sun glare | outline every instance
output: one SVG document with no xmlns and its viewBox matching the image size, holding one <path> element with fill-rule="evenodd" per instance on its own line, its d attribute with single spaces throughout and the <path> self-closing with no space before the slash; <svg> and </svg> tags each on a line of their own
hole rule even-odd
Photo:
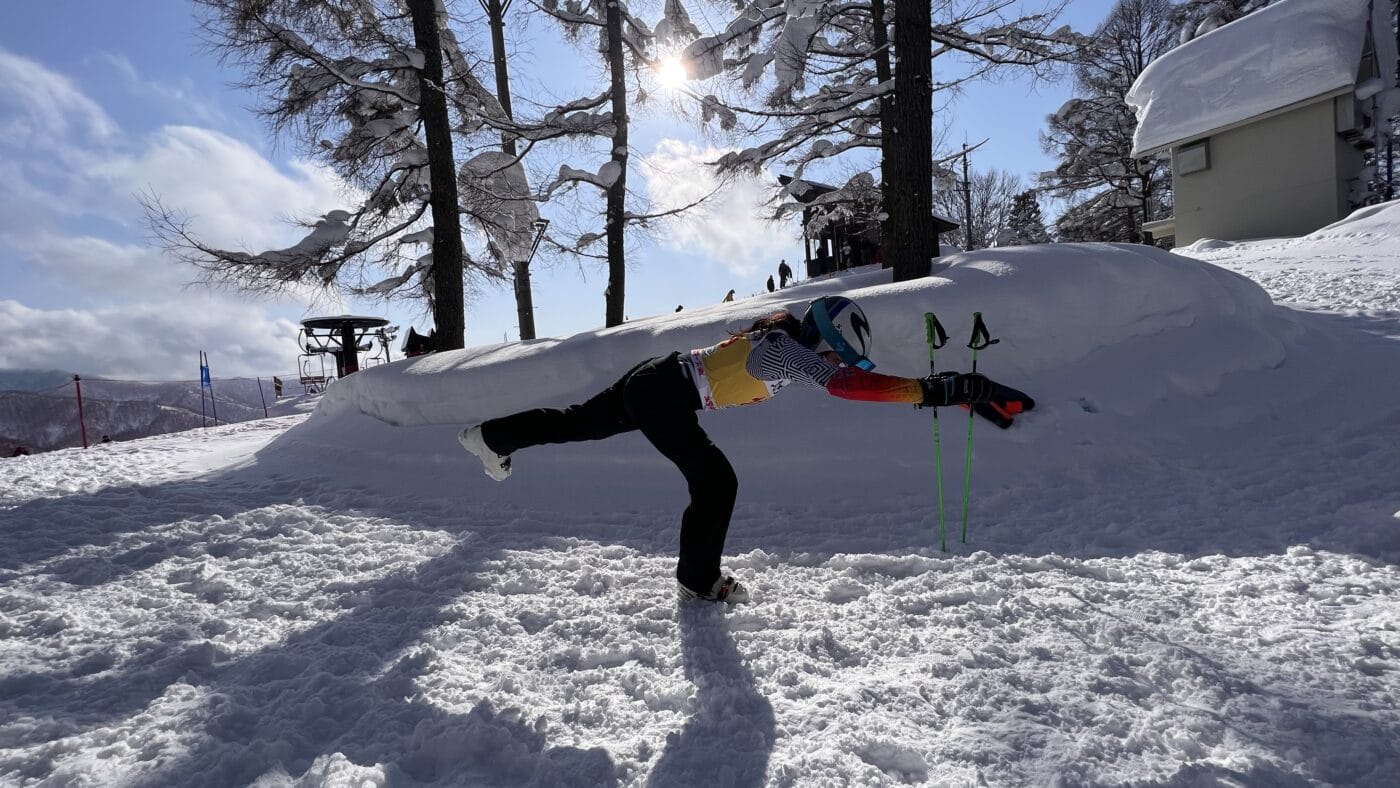
<svg viewBox="0 0 1400 788">
<path fill-rule="evenodd" d="M 662 85 L 669 89 L 678 89 L 686 83 L 688 76 L 685 66 L 678 55 L 672 54 L 663 57 L 657 64 L 655 68 L 657 78 Z"/>
</svg>

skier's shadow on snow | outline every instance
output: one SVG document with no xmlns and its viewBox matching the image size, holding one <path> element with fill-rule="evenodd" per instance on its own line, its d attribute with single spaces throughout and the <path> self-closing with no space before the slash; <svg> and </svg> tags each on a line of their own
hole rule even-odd
<svg viewBox="0 0 1400 788">
<path fill-rule="evenodd" d="M 755 679 L 736 649 L 725 611 L 715 604 L 681 603 L 678 617 L 685 674 L 697 687 L 692 713 L 680 732 L 670 734 L 665 750 L 647 781 L 648 788 L 668 788 L 686 785 L 706 785 L 729 788 L 744 788 L 764 785 L 768 761 L 775 742 L 775 718 L 771 705 L 755 687 Z"/>
<path fill-rule="evenodd" d="M 199 696 L 187 748 L 145 773 L 129 775 L 131 784 L 158 786 L 243 786 L 264 775 L 293 775 L 381 764 L 390 783 L 418 782 L 615 786 L 617 769 L 605 750 L 547 746 L 548 730 L 510 708 L 496 709 L 487 698 L 462 714 L 417 699 L 416 677 L 431 670 L 424 634 L 449 618 L 445 610 L 475 588 L 477 568 L 506 548 L 527 548 L 548 535 L 503 533 L 504 518 L 475 517 L 446 502 L 415 505 L 323 484 L 314 478 L 290 479 L 237 469 L 199 479 L 112 488 L 56 499 L 37 499 L 12 508 L 15 526 L 0 536 L 0 546 L 14 547 L 0 564 L 0 577 L 37 573 L 78 586 L 98 587 L 176 556 L 214 556 L 251 538 L 276 537 L 290 526 L 271 516 L 254 528 L 225 533 L 224 518 L 288 502 L 315 509 L 319 502 L 424 530 L 456 530 L 458 541 L 448 552 L 386 577 L 338 587 L 345 612 L 253 653 L 230 658 L 219 654 L 205 633 L 174 625 L 119 663 L 110 653 L 79 660 L 65 670 L 10 674 L 0 679 L 0 718 L 44 720 L 72 733 L 99 729 L 149 706 L 180 685 L 177 696 Z M 26 747 L 52 739 L 53 726 L 19 725 L 4 732 L 6 746 Z M 19 775 L 42 780 L 54 763 L 38 758 Z M 487 545 L 476 535 L 478 528 L 494 532 Z M 339 763 L 316 762 L 322 756 L 340 758 Z"/>
<path fill-rule="evenodd" d="M 200 736 L 182 755 L 135 782 L 144 786 L 241 786 L 265 776 L 323 778 L 350 765 L 382 765 L 388 784 L 520 784 L 587 787 L 617 785 L 616 768 L 605 749 L 547 746 L 548 731 L 541 723 L 509 707 L 498 711 L 487 698 L 463 714 L 421 701 L 415 679 L 432 669 L 435 651 L 423 644 L 425 632 L 453 617 L 446 609 L 474 584 L 473 570 L 483 556 L 475 539 L 465 537 L 447 553 L 400 574 L 375 581 L 351 611 L 228 664 L 194 670 L 180 680 L 201 687 L 208 706 L 199 713 Z"/>
<path fill-rule="evenodd" d="M 0 529 L 0 581 L 25 567 L 40 564 L 59 556 L 67 557 L 44 567 L 42 571 L 74 585 L 97 586 L 158 563 L 183 545 L 166 533 L 143 538 L 141 544 L 122 549 L 126 537 L 148 534 L 154 528 L 180 523 L 231 517 L 250 508 L 247 499 L 225 493 L 238 486 L 245 472 L 235 470 L 196 480 L 183 479 L 151 484 L 114 485 L 89 492 L 28 500 L 4 511 L 5 527 Z M 118 552 L 99 556 L 93 549 L 116 545 Z M 290 499 L 297 496 L 268 495 L 269 503 Z"/>
<path fill-rule="evenodd" d="M 1071 589 L 1064 591 L 1099 617 L 1111 619 L 1125 630 L 1166 647 L 1190 662 L 1195 681 L 1219 694 L 1227 703 L 1217 709 L 1200 703 L 1182 704 L 1189 713 L 1216 717 L 1237 739 L 1269 754 L 1279 753 L 1307 767 L 1307 777 L 1254 757 L 1241 771 L 1215 763 L 1183 762 L 1172 776 L 1160 780 L 1132 782 L 1143 788 L 1196 788 L 1200 786 L 1235 785 L 1245 788 L 1303 788 L 1316 784 L 1363 785 L 1376 784 L 1377 775 L 1394 774 L 1400 765 L 1400 757 L 1393 745 L 1400 731 L 1389 721 L 1346 710 L 1333 710 L 1309 698 L 1294 694 L 1286 682 L 1263 687 L 1247 670 L 1155 632 L 1150 624 L 1125 617 Z M 1087 636 L 1071 619 L 1060 619 L 1059 628 L 1083 644 L 1085 650 L 1105 655 L 1109 672 L 1120 677 L 1134 677 L 1138 669 L 1118 657 L 1116 647 L 1110 647 Z"/>
</svg>

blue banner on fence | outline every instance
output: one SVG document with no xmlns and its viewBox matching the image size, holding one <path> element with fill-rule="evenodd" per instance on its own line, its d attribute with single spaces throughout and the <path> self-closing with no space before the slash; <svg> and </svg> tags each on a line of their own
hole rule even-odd
<svg viewBox="0 0 1400 788">
<path fill-rule="evenodd" d="M 212 385 L 209 367 L 202 365 L 200 369 L 201 381 L 201 387 L 204 388 L 212 389 Z"/>
</svg>

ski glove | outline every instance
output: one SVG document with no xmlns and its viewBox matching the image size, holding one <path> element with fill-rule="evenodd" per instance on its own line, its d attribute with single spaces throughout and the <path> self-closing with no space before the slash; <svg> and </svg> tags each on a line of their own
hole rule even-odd
<svg viewBox="0 0 1400 788">
<path fill-rule="evenodd" d="M 920 379 L 920 384 L 923 391 L 923 399 L 919 405 L 934 407 L 988 402 L 992 397 L 996 386 L 987 376 L 976 373 L 941 373 Z"/>
</svg>

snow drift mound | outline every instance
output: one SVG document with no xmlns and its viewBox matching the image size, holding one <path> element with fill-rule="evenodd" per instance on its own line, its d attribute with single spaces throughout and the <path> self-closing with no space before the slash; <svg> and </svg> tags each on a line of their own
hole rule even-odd
<svg viewBox="0 0 1400 788">
<path fill-rule="evenodd" d="M 1301 237 L 1232 242 L 1203 240 L 1176 251 L 1241 273 L 1258 283 L 1279 303 L 1331 312 L 1366 314 L 1383 319 L 1386 324 L 1369 327 L 1396 336 L 1400 311 L 1400 203 L 1394 202 L 1360 208 L 1341 220 Z"/>
<path fill-rule="evenodd" d="M 1374 247 L 1389 247 L 1400 244 L 1400 202 L 1389 202 L 1359 208 L 1340 220 L 1300 237 L 1267 238 L 1242 241 L 1230 241 L 1208 238 L 1202 238 L 1185 247 L 1178 247 L 1174 252 L 1196 257 L 1222 250 L 1230 250 L 1239 247 L 1250 249 L 1265 249 L 1271 247 L 1286 247 L 1296 252 L 1304 250 L 1319 256 L 1338 253 L 1340 249 L 1354 254 L 1363 250 L 1376 253 L 1365 256 L 1380 259 L 1392 258 L 1394 251 L 1388 248 L 1378 249 Z"/>
<path fill-rule="evenodd" d="M 1360 208 L 1344 218 L 1302 237 L 1298 242 L 1303 243 L 1323 241 L 1328 243 L 1325 248 L 1335 248 L 1336 241 L 1345 239 L 1352 241 L 1365 240 L 1389 242 L 1393 243 L 1400 240 L 1396 230 L 1400 229 L 1400 203 L 1389 202 Z"/>
<path fill-rule="evenodd" d="M 800 314 L 810 298 L 838 293 L 858 300 L 874 326 L 873 359 L 882 373 L 910 376 L 927 375 L 928 359 L 921 317 L 926 310 L 937 314 L 952 337 L 939 362 L 940 368 L 968 368 L 970 355 L 965 348 L 974 311 L 981 311 L 998 344 L 984 353 L 984 371 L 1013 383 L 1029 383 L 1041 375 L 1115 347 L 1173 333 L 1173 341 L 1152 343 L 1163 356 L 1140 365 L 1162 369 L 1162 376 L 1138 380 L 1134 391 L 1122 391 L 1134 409 L 1176 390 L 1199 395 L 1215 390 L 1226 373 L 1280 365 L 1289 329 L 1261 288 L 1237 274 L 1149 247 L 1107 244 L 1066 244 L 1004 248 L 957 255 L 939 275 L 913 282 L 891 284 L 891 272 L 872 267 L 736 303 L 633 321 L 623 326 L 562 338 L 480 347 L 417 358 L 366 370 L 332 386 L 316 412 L 316 419 L 360 413 L 394 426 L 463 425 L 524 408 L 565 405 L 593 394 L 643 358 L 712 344 L 758 317 L 783 308 Z"/>
<path fill-rule="evenodd" d="M 972 313 L 980 310 L 998 343 L 981 354 L 980 370 L 1033 394 L 1041 403 L 1035 415 L 1003 433 L 983 422 L 977 455 L 1007 471 L 1034 461 L 1020 450 L 1029 443 L 1042 458 L 1077 440 L 1094 426 L 1083 419 L 1135 419 L 1179 432 L 1179 420 L 1206 411 L 1195 404 L 1219 391 L 1230 376 L 1280 368 L 1301 328 L 1253 282 L 1223 269 L 1148 247 L 1131 245 L 1062 244 L 989 250 L 955 256 L 941 273 L 915 282 L 893 283 L 890 271 L 871 268 L 708 309 L 635 320 L 623 326 L 567 337 L 434 354 L 365 370 L 330 387 L 310 420 L 278 443 L 312 443 L 322 451 L 359 447 L 381 458 L 386 471 L 429 453 L 453 464 L 441 470 L 450 484 L 535 505 L 579 505 L 595 493 L 610 506 L 652 485 L 658 497 L 684 496 L 680 475 L 636 434 L 595 442 L 522 451 L 509 484 L 490 487 L 453 439 L 461 426 L 522 409 L 573 404 L 599 391 L 643 358 L 708 345 L 777 308 L 797 311 L 816 296 L 839 293 L 858 300 L 874 325 L 873 357 L 882 373 L 921 376 L 929 370 L 922 313 L 935 312 L 953 337 L 938 357 L 939 369 L 968 369 Z M 741 477 L 772 478 L 773 484 L 745 485 L 745 497 L 780 501 L 845 494 L 858 485 L 864 494 L 909 492 L 928 482 L 929 414 L 906 406 L 847 402 L 795 385 L 773 403 L 701 415 L 702 425 L 731 458 Z M 961 467 L 959 440 L 947 437 L 944 451 L 947 467 Z"/>
</svg>

